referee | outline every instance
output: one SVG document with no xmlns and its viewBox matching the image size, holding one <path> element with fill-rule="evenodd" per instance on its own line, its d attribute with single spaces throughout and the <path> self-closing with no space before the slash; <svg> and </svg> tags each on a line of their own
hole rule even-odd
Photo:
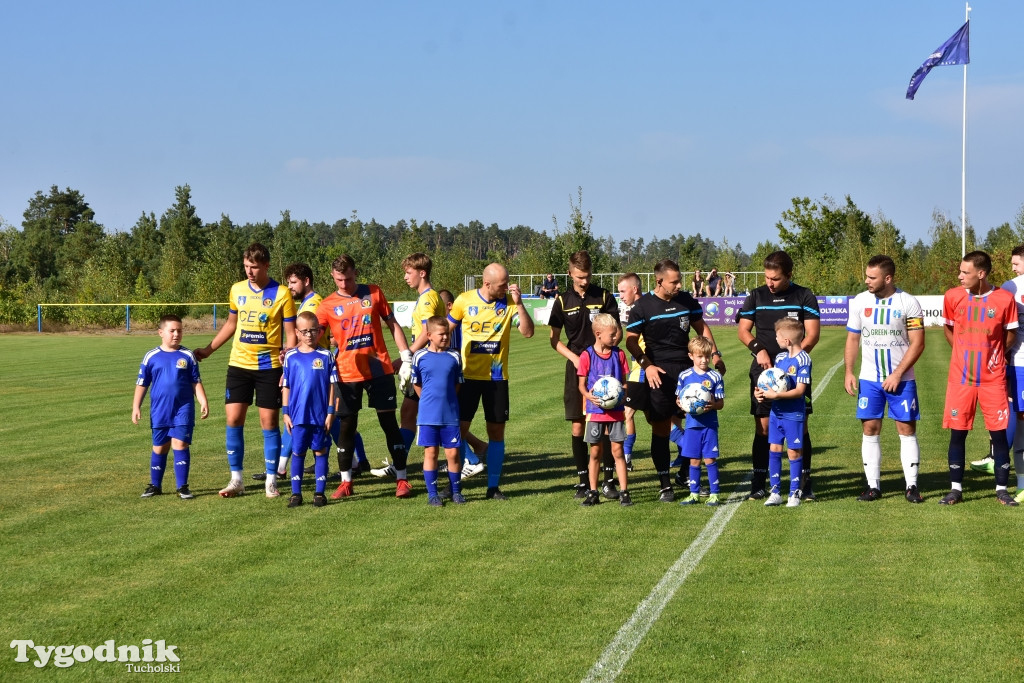
<svg viewBox="0 0 1024 683">
<path fill-rule="evenodd" d="M 747 297 L 737 315 L 739 341 L 750 349 L 753 359 L 749 370 L 751 404 L 750 413 L 754 416 L 755 432 L 752 448 L 753 474 L 750 497 L 756 501 L 764 498 L 769 455 L 768 424 L 772 402 L 758 402 L 753 395 L 758 377 L 763 370 L 774 366 L 776 357 L 782 350 L 777 343 L 774 325 L 777 320 L 788 317 L 801 321 L 804 329 L 803 350 L 809 353 L 818 342 L 820 334 L 820 314 L 816 297 L 809 289 L 792 282 L 793 260 L 785 251 L 777 251 L 768 255 L 763 262 L 765 284 L 754 289 Z M 803 500 L 814 500 L 810 477 L 812 445 L 809 433 L 804 433 L 803 464 L 800 488 L 803 494 Z M 805 395 L 807 423 L 812 412 L 810 385 Z"/>
</svg>

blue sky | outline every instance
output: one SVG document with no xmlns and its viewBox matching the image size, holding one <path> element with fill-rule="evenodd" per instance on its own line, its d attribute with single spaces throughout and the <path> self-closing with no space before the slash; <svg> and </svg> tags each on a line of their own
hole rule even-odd
<svg viewBox="0 0 1024 683">
<path fill-rule="evenodd" d="M 963 0 L 862 1 L 857 3 L 669 2 L 208 2 L 61 2 L 8 4 L 0 47 L 2 70 L 0 216 L 18 227 L 30 196 L 55 184 L 81 190 L 107 229 L 130 229 L 143 211 L 161 213 L 174 202 L 174 186 L 188 183 L 202 220 L 277 221 L 283 209 L 300 219 L 334 221 L 352 213 L 386 223 L 413 218 L 451 225 L 472 220 L 551 231 L 553 213 L 563 223 L 578 185 L 596 233 L 620 239 L 697 233 L 751 249 L 761 240 L 778 238 L 774 225 L 794 196 L 850 195 L 863 211 L 886 214 L 909 239 L 926 238 L 936 209 L 960 220 L 962 67 L 934 68 L 912 102 L 904 98 L 910 75 L 965 20 Z M 978 0 L 972 7 L 968 103 L 968 215 L 979 233 L 1016 217 L 1024 196 L 1017 164 L 1024 155 L 1024 65 L 1015 53 L 1024 19 L 1024 2 Z"/>
</svg>

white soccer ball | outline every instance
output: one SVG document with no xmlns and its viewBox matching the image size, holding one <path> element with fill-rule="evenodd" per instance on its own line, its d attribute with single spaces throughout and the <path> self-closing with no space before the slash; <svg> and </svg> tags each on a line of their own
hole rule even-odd
<svg viewBox="0 0 1024 683">
<path fill-rule="evenodd" d="M 771 367 L 763 371 L 759 376 L 757 382 L 757 387 L 764 391 L 785 392 L 793 387 L 791 379 L 783 370 L 775 367 Z"/>
<path fill-rule="evenodd" d="M 703 414 L 709 410 L 714 398 L 710 390 L 698 383 L 691 383 L 686 386 L 679 398 L 679 405 L 683 411 L 692 415 L 699 415 Z"/>
<path fill-rule="evenodd" d="M 595 382 L 590 391 L 593 396 L 597 399 L 596 404 L 604 410 L 614 409 L 619 405 L 623 397 L 624 391 L 622 384 L 619 380 L 611 376 L 601 376 Z"/>
</svg>

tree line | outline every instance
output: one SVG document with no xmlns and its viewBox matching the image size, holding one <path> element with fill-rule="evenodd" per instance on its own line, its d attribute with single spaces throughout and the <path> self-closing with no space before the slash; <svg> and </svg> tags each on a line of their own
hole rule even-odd
<svg viewBox="0 0 1024 683">
<path fill-rule="evenodd" d="M 721 272 L 757 270 L 765 255 L 780 248 L 790 251 L 797 265 L 794 279 L 822 294 L 853 294 L 862 290 L 863 265 L 874 253 L 887 253 L 897 262 L 899 286 L 916 294 L 938 294 L 955 284 L 960 254 L 960 226 L 938 211 L 933 214 L 928 244 L 921 240 L 909 246 L 899 229 L 883 215 L 867 215 L 847 195 L 842 203 L 827 196 L 819 200 L 795 197 L 774 227 L 776 235 L 758 242 L 752 251 L 700 233 L 615 239 L 593 235 L 591 214 L 583 209 L 582 187 L 569 200 L 568 216 L 561 222 L 555 215 L 550 233 L 520 224 L 508 229 L 474 220 L 452 226 L 412 219 L 388 225 L 360 218 L 356 212 L 332 223 L 297 221 L 285 210 L 276 222 L 235 224 L 225 213 L 215 222 L 204 222 L 193 205 L 189 185 L 175 187 L 173 204 L 160 215 L 143 212 L 129 231 L 106 231 L 81 191 L 55 186 L 30 198 L 19 229 L 0 220 L 0 324 L 28 325 L 34 323 L 37 303 L 167 303 L 223 301 L 232 283 L 244 278 L 240 256 L 247 245 L 257 240 L 271 248 L 271 274 L 281 274 L 288 263 L 305 261 L 314 269 L 319 292 L 331 291 L 330 264 L 338 254 L 349 253 L 356 259 L 362 280 L 379 284 L 391 300 L 408 297 L 399 264 L 407 254 L 422 250 L 434 259 L 434 286 L 461 292 L 465 275 L 479 274 L 486 263 L 499 260 L 513 273 L 565 273 L 568 255 L 581 248 L 590 251 L 596 272 L 648 272 L 660 258 L 674 258 L 684 271 L 717 267 Z M 993 282 L 1010 278 L 1010 250 L 1024 241 L 1024 206 L 1013 221 L 990 229 L 980 243 L 968 226 L 967 248 L 988 250 L 996 263 Z M 72 324 L 121 324 L 123 310 L 67 307 L 47 312 L 47 320 Z M 137 314 L 144 319 L 169 310 L 156 307 Z"/>
</svg>

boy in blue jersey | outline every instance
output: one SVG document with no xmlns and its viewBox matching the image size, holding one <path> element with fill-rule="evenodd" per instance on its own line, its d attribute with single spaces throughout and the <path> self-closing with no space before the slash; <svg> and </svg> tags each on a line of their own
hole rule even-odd
<svg viewBox="0 0 1024 683">
<path fill-rule="evenodd" d="M 151 468 L 151 482 L 142 495 L 146 498 L 162 494 L 162 483 L 169 450 L 174 452 L 174 469 L 178 496 L 184 500 L 195 498 L 188 486 L 190 459 L 190 446 L 195 420 L 194 397 L 199 400 L 201 418 L 206 419 L 209 412 L 208 401 L 200 377 L 197 361 L 190 350 L 181 346 L 182 324 L 180 317 L 166 314 L 159 320 L 158 329 L 162 344 L 146 353 L 140 365 L 132 408 L 132 422 L 137 425 L 141 417 L 141 404 L 149 388 L 152 437 Z"/>
<path fill-rule="evenodd" d="M 584 405 L 586 420 L 583 439 L 589 446 L 589 487 L 580 505 L 588 507 L 600 504 L 600 497 L 597 487 L 602 467 L 603 439 L 608 438 L 620 489 L 617 496 L 620 506 L 632 506 L 631 495 L 628 489 L 626 461 L 624 457 L 623 444 L 626 435 L 625 424 L 625 413 L 621 403 L 614 408 L 606 409 L 600 407 L 591 391 L 600 377 L 611 376 L 623 384 L 630 371 L 626 355 L 617 345 L 621 332 L 617 320 L 608 313 L 598 313 L 591 324 L 595 342 L 579 354 L 579 364 L 577 370 L 579 392 L 585 400 Z"/>
<path fill-rule="evenodd" d="M 315 459 L 315 479 L 314 508 L 327 505 L 325 492 L 328 469 L 328 452 L 331 442 L 330 429 L 337 406 L 337 395 L 335 389 L 338 379 L 334 358 L 330 351 L 317 345 L 320 329 L 316 315 L 308 310 L 297 315 L 296 328 L 299 346 L 286 352 L 283 368 L 282 399 L 282 411 L 285 428 L 291 436 L 291 482 L 292 494 L 287 505 L 290 509 L 303 504 L 301 489 L 306 449 L 312 448 Z"/>
<path fill-rule="evenodd" d="M 463 480 L 484 471 L 485 467 L 478 454 L 486 454 L 487 443 L 468 431 L 463 437 L 461 455 L 462 461 L 461 476 Z M 462 342 L 461 325 L 449 329 L 449 338 L 448 349 L 461 354 Z M 438 293 L 446 309 L 446 313 L 451 311 L 455 298 L 451 291 L 442 288 Z"/>
<path fill-rule="evenodd" d="M 459 455 L 462 444 L 459 421 L 458 391 L 463 381 L 460 356 L 457 352 L 449 350 L 449 328 L 446 316 L 433 316 L 426 320 L 425 328 L 428 345 L 415 354 L 412 360 L 410 381 L 419 399 L 416 422 L 419 430 L 418 445 L 425 448 L 423 470 L 429 505 L 440 507 L 444 503 L 437 490 L 439 448 L 443 448 L 448 467 L 447 472 L 453 503 L 460 504 L 467 502 L 462 494 Z"/>
<path fill-rule="evenodd" d="M 806 406 L 804 396 L 811 379 L 811 360 L 809 354 L 800 347 L 805 333 L 803 325 L 799 319 L 786 317 L 775 322 L 776 342 L 784 350 L 775 357 L 775 366 L 785 372 L 794 383 L 794 387 L 781 392 L 755 387 L 754 395 L 757 402 L 771 401 L 768 436 L 769 444 L 769 472 L 770 492 L 764 506 L 778 506 L 782 503 L 781 488 L 782 450 L 785 442 L 790 466 L 790 488 L 787 508 L 800 506 L 801 496 L 800 485 L 802 469 L 802 455 Z"/>
<path fill-rule="evenodd" d="M 708 471 L 710 496 L 706 504 L 711 507 L 719 505 L 720 484 L 717 460 L 719 453 L 718 421 L 717 412 L 724 408 L 724 383 L 721 374 L 711 368 L 713 347 L 705 337 L 695 337 L 688 342 L 689 356 L 694 363 L 693 367 L 682 372 L 677 380 L 676 395 L 681 398 L 687 387 L 692 384 L 702 385 L 711 395 L 714 400 L 709 404 L 686 414 L 682 451 L 683 456 L 689 459 L 689 496 L 680 502 L 681 506 L 699 504 L 701 461 L 702 457 Z"/>
</svg>

